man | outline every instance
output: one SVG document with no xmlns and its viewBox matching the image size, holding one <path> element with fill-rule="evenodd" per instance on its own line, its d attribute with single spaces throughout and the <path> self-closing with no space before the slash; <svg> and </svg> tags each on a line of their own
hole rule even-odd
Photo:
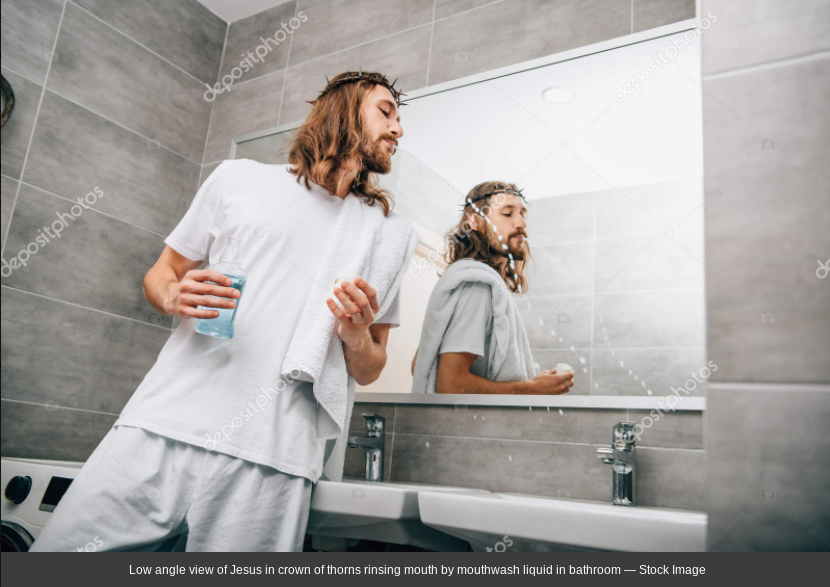
<svg viewBox="0 0 830 587">
<path fill-rule="evenodd" d="M 554 368 L 536 374 L 526 333 L 511 293 L 527 291 L 525 265 L 530 253 L 526 238 L 526 208 L 522 194 L 513 184 L 502 182 L 486 182 L 473 187 L 462 206 L 462 219 L 447 235 L 446 260 L 449 264 L 433 290 L 427 309 L 418 350 L 412 364 L 413 393 L 513 394 L 556 395 L 568 392 L 573 385 L 573 371 L 558 374 Z"/>
<path fill-rule="evenodd" d="M 155 550 L 161 542 L 186 533 L 188 551 L 302 551 L 313 484 L 320 478 L 328 443 L 318 435 L 319 409 L 311 382 L 283 376 L 281 369 L 325 257 L 346 244 L 332 241 L 341 211 L 369 205 L 380 223 L 389 223 L 393 216 L 389 194 L 376 187 L 376 174 L 388 173 L 398 140 L 404 135 L 398 114 L 400 94 L 382 73 L 345 72 L 332 79 L 318 97 L 304 125 L 295 132 L 287 165 L 267 165 L 245 159 L 224 161 L 203 184 L 184 218 L 166 241 L 166 248 L 144 279 L 144 296 L 159 312 L 184 319 L 114 425 L 81 471 L 31 550 L 76 550 L 94 539 L 100 550 Z M 394 299 L 381 317 L 378 292 L 362 278 L 330 284 L 332 295 L 318 306 L 339 336 L 347 374 L 362 386 L 377 379 L 386 362 L 386 344 L 390 328 L 399 324 L 398 286 L 389 286 L 384 300 Z M 216 262 L 231 239 L 240 243 L 247 282 L 242 297 L 223 273 L 197 268 L 205 261 Z M 237 307 L 234 338 L 228 341 L 195 333 L 194 321 L 218 317 L 218 310 Z M 347 230 L 362 231 L 363 226 L 346 226 Z M 401 259 L 401 276 L 409 259 Z"/>
</svg>

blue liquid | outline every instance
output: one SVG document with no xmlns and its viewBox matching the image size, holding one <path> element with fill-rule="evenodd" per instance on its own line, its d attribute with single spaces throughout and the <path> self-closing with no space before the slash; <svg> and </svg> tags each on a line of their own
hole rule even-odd
<svg viewBox="0 0 830 587">
<path fill-rule="evenodd" d="M 240 291 L 240 297 L 236 299 L 236 305 L 233 309 L 200 307 L 201 310 L 218 311 L 219 316 L 215 318 L 205 318 L 197 320 L 195 328 L 196 332 L 206 335 L 227 339 L 231 339 L 234 335 L 234 325 L 233 323 L 235 316 L 247 278 L 243 277 L 226 274 L 232 280 L 231 287 Z"/>
</svg>

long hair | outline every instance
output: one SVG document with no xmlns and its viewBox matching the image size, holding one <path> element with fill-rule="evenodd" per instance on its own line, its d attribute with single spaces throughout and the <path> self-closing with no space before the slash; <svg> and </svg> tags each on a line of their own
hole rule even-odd
<svg viewBox="0 0 830 587">
<path fill-rule="evenodd" d="M 462 216 L 458 224 L 447 232 L 445 239 L 447 247 L 445 255 L 446 262 L 450 264 L 465 258 L 473 259 L 484 263 L 496 270 L 502 278 L 511 292 L 528 292 L 528 280 L 524 273 L 527 262 L 531 257 L 529 246 L 525 240 L 525 257 L 524 261 L 514 260 L 515 270 L 509 266 L 509 258 L 493 243 L 495 238 L 488 223 L 483 223 L 483 231 L 471 230 L 468 226 L 468 214 L 478 214 L 469 203 L 463 209 Z M 516 186 L 510 183 L 495 181 L 480 183 L 470 191 L 464 200 L 473 200 L 485 216 L 488 212 L 491 200 L 500 197 L 498 193 L 476 201 L 477 196 L 489 192 L 498 192 L 498 190 L 517 190 Z"/>
<path fill-rule="evenodd" d="M 378 186 L 377 174 L 368 171 L 363 167 L 360 149 L 364 136 L 364 123 L 360 108 L 366 95 L 377 84 L 367 79 L 335 86 L 316 100 L 306 121 L 294 134 L 288 156 L 289 171 L 297 177 L 297 183 L 304 182 L 306 188 L 310 188 L 309 181 L 328 188 L 336 185 L 338 172 L 344 169 L 349 170 L 360 168 L 351 190 L 370 205 L 379 204 L 387 216 L 393 207 L 391 194 Z M 379 80 L 387 79 L 381 73 L 362 73 Z M 332 82 L 358 72 L 345 72 L 333 77 Z"/>
</svg>

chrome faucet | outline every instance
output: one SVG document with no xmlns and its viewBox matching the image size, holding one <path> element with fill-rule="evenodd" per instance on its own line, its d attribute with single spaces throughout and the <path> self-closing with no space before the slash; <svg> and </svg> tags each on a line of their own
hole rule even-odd
<svg viewBox="0 0 830 587">
<path fill-rule="evenodd" d="M 369 481 L 383 481 L 383 467 L 385 443 L 385 418 L 374 414 L 361 414 L 366 420 L 366 436 L 348 436 L 348 446 L 355 448 L 361 447 L 365 449 L 365 467 L 364 480 Z"/>
<path fill-rule="evenodd" d="M 631 506 L 635 505 L 635 473 L 636 469 L 635 450 L 635 437 L 634 430 L 636 422 L 619 422 L 612 428 L 612 447 L 601 447 L 597 449 L 597 456 L 603 463 L 613 465 L 613 505 Z"/>
</svg>

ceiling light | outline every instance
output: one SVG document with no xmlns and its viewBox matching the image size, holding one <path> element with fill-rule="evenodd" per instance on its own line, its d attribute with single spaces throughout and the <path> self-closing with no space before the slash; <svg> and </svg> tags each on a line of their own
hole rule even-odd
<svg viewBox="0 0 830 587">
<path fill-rule="evenodd" d="M 571 101 L 574 97 L 574 92 L 568 88 L 558 87 L 549 87 L 543 91 L 542 96 L 544 99 L 552 103 L 565 103 Z"/>
</svg>

